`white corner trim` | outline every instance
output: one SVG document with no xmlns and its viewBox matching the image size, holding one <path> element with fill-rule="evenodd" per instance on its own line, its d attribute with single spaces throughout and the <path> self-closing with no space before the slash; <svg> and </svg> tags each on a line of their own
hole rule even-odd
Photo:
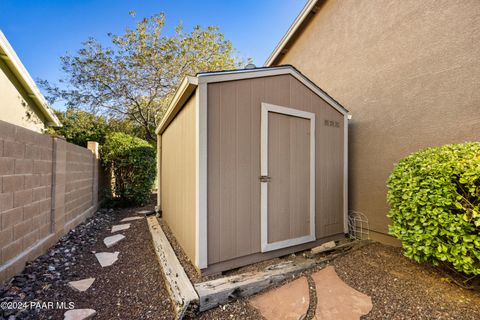
<svg viewBox="0 0 480 320">
<path fill-rule="evenodd" d="M 289 28 L 268 58 L 267 59 L 264 64 L 264 66 L 271 66 L 271 65 L 282 51 L 287 43 L 288 43 L 297 30 L 301 25 L 305 19 L 315 6 L 318 0 L 309 0 L 305 5 Z"/>
<path fill-rule="evenodd" d="M 207 84 L 200 84 L 196 90 L 196 134 L 197 138 L 196 145 L 196 227 L 196 233 L 197 237 L 196 242 L 196 259 L 195 263 L 200 270 L 208 267 L 208 256 L 207 215 L 207 156 L 207 101 Z"/>
<path fill-rule="evenodd" d="M 315 233 L 315 187 L 316 182 L 315 169 L 316 146 L 315 123 L 315 114 L 310 112 L 302 111 L 297 109 L 284 107 L 266 103 L 262 103 L 261 118 L 261 176 L 268 176 L 268 113 L 272 112 L 284 114 L 307 119 L 310 120 L 310 192 L 309 196 L 310 200 L 310 233 L 309 235 L 272 243 L 268 243 L 268 182 L 261 182 L 261 251 L 265 252 L 296 245 L 316 240 Z"/>
<path fill-rule="evenodd" d="M 345 234 L 348 234 L 348 179 L 348 124 L 350 118 L 351 118 L 349 114 L 344 117 L 344 169 L 343 167 L 344 172 L 343 193 L 343 197 L 344 223 L 343 229 Z"/>
<path fill-rule="evenodd" d="M 60 127 L 62 124 L 50 107 L 44 96 L 43 96 L 32 78 L 5 36 L 0 30 L 0 58 L 4 60 L 27 92 L 28 96 L 34 101 L 37 106 L 42 112 L 45 117 L 50 121 L 47 125 Z"/>
<path fill-rule="evenodd" d="M 182 81 L 176 91 L 173 98 L 168 107 L 160 123 L 157 127 L 155 131 L 156 135 L 162 134 L 168 126 L 190 96 L 198 85 L 198 80 L 196 77 L 186 76 Z"/>
</svg>

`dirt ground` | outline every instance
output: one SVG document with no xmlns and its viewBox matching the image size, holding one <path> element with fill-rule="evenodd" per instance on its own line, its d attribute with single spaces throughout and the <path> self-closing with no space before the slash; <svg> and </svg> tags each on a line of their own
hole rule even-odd
<svg viewBox="0 0 480 320">
<path fill-rule="evenodd" d="M 372 311 L 361 319 L 480 319 L 480 292 L 464 289 L 451 282 L 444 274 L 428 265 L 420 265 L 403 256 L 400 248 L 385 245 L 378 243 L 372 243 L 346 254 L 330 262 L 318 264 L 317 270 L 329 265 L 334 266 L 337 273 L 347 284 L 359 291 L 371 296 L 373 305 Z M 252 307 L 245 298 L 222 307 L 210 310 L 201 315 L 200 319 L 223 319 L 227 318 L 244 319 L 258 319 L 262 316 Z M 206 281 L 219 277 L 219 275 L 200 277 L 193 267 L 164 222 L 160 223 L 192 282 Z M 287 260 L 294 260 L 302 257 L 302 253 L 294 255 L 273 259 L 227 272 L 225 276 L 263 269 L 268 266 Z M 316 270 L 311 270 L 300 275 L 308 275 Z"/>
<path fill-rule="evenodd" d="M 0 287 L 0 301 L 73 302 L 76 308 L 91 308 L 97 311 L 96 319 L 173 319 L 174 315 L 145 219 L 130 222 L 131 228 L 122 232 L 127 238 L 112 248 L 106 250 L 102 238 L 112 235 L 109 228 L 125 217 L 134 215 L 140 208 L 118 210 L 102 210 L 66 236 L 44 255 L 28 264 L 24 272 Z M 429 266 L 417 264 L 402 256 L 401 249 L 374 243 L 348 253 L 330 262 L 344 281 L 355 289 L 371 296 L 374 310 L 361 319 L 480 319 L 480 292 L 463 289 L 445 279 L 443 274 Z M 261 315 L 243 298 L 200 314 L 194 319 L 261 319 Z M 0 310 L 0 319 L 63 319 L 64 310 L 31 309 L 27 310 Z M 101 268 L 92 252 L 120 251 L 119 260 L 110 267 Z M 167 230 L 166 232 L 193 282 L 203 281 L 188 260 Z M 97 278 L 90 289 L 82 293 L 73 291 L 66 283 L 89 277 Z M 230 274 L 261 269 L 266 266 L 287 259 L 297 259 L 300 255 L 271 260 L 230 272 Z M 322 263 L 317 269 L 326 266 Z"/>
<path fill-rule="evenodd" d="M 173 319 L 174 316 L 168 293 L 164 285 L 159 264 L 157 262 L 146 220 L 146 219 L 131 221 L 131 228 L 121 232 L 127 238 L 108 250 L 103 243 L 104 238 L 112 235 L 110 228 L 126 216 L 134 216 L 140 208 L 109 211 L 102 211 L 79 226 L 48 252 L 31 263 L 19 277 L 31 276 L 35 277 L 34 281 L 18 282 L 15 278 L 0 289 L 1 301 L 11 301 L 70 302 L 74 303 L 75 308 L 91 308 L 97 311 L 96 319 Z M 0 319 L 63 319 L 64 310 L 58 309 L 48 310 L 36 309 L 34 310 L 20 310 L 13 314 L 1 314 Z M 101 268 L 93 252 L 113 252 L 120 251 L 119 260 L 110 267 Z M 90 277 L 96 278 L 94 284 L 85 292 L 77 292 L 68 287 L 68 282 Z M 71 252 L 72 247 L 78 248 L 73 252 L 74 260 L 65 256 Z"/>
<path fill-rule="evenodd" d="M 480 319 L 480 292 L 463 289 L 452 283 L 440 272 L 427 265 L 420 265 L 403 256 L 400 248 L 386 246 L 378 243 L 374 243 L 335 260 L 331 263 L 335 268 L 338 275 L 348 284 L 359 291 L 371 296 L 373 305 L 372 311 L 361 319 Z"/>
</svg>

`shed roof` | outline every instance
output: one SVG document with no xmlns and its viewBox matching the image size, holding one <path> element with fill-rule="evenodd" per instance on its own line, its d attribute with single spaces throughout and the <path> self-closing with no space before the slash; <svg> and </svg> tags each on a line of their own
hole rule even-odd
<svg viewBox="0 0 480 320">
<path fill-rule="evenodd" d="M 18 80 L 29 96 L 48 121 L 47 126 L 61 126 L 61 122 L 50 108 L 48 103 L 36 85 L 34 81 L 22 63 L 14 50 L 1 30 L 0 33 L 0 58 L 4 60 L 8 67 Z"/>
<path fill-rule="evenodd" d="M 290 74 L 318 95 L 330 105 L 344 115 L 348 115 L 348 110 L 319 87 L 294 67 L 291 65 L 281 65 L 273 67 L 261 67 L 246 69 L 229 70 L 206 72 L 199 73 L 194 77 L 189 76 L 185 77 L 177 89 L 164 117 L 157 128 L 155 133 L 161 134 L 167 127 L 180 110 L 182 106 L 191 96 L 199 84 L 221 82 L 271 76 L 286 74 Z"/>
</svg>

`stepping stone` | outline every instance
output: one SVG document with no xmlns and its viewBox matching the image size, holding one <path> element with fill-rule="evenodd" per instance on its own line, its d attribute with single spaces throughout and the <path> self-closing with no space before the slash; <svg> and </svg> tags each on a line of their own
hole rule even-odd
<svg viewBox="0 0 480 320">
<path fill-rule="evenodd" d="M 145 215 L 150 214 L 156 212 L 153 210 L 140 210 L 142 211 L 138 211 L 135 213 Z"/>
<path fill-rule="evenodd" d="M 116 232 L 128 229 L 130 228 L 130 224 L 128 222 L 127 224 L 123 224 L 117 225 L 112 226 L 111 232 L 113 233 Z"/>
<path fill-rule="evenodd" d="M 268 320 L 284 319 L 293 320 L 303 319 L 308 311 L 309 303 L 309 286 L 306 278 L 302 277 L 289 283 L 256 296 L 250 299 L 250 304 L 254 307 Z"/>
<path fill-rule="evenodd" d="M 316 285 L 317 297 L 317 306 L 314 319 L 319 319 L 326 320 L 333 319 L 338 320 L 349 319 L 347 320 L 359 319 L 363 315 L 369 314 L 372 308 L 372 302 L 370 297 L 352 288 L 340 279 L 332 266 L 329 266 L 311 275 Z"/>
<path fill-rule="evenodd" d="M 88 278 L 86 279 L 85 279 L 77 281 L 72 281 L 68 283 L 68 284 L 72 289 L 77 291 L 82 292 L 86 291 L 93 283 L 95 280 L 95 278 Z"/>
<path fill-rule="evenodd" d="M 64 320 L 83 320 L 90 319 L 96 315 L 96 311 L 92 309 L 75 309 L 73 310 L 69 310 L 64 313 Z"/>
<path fill-rule="evenodd" d="M 119 222 L 125 222 L 132 221 L 136 220 L 143 219 L 143 217 L 128 217 L 123 219 Z"/>
<path fill-rule="evenodd" d="M 120 234 L 117 234 L 117 235 L 106 237 L 103 241 L 107 248 L 109 248 L 113 246 L 125 238 L 125 236 Z"/>
<path fill-rule="evenodd" d="M 98 261 L 102 267 L 105 267 L 110 266 L 118 260 L 118 258 L 119 252 L 110 253 L 108 252 L 103 252 L 99 253 L 96 253 L 95 255 Z"/>
</svg>

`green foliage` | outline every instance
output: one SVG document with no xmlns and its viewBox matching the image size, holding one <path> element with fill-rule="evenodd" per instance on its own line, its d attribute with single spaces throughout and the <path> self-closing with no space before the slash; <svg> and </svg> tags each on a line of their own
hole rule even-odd
<svg viewBox="0 0 480 320">
<path fill-rule="evenodd" d="M 111 118 L 126 119 L 135 123 L 143 130 L 137 130 L 149 141 L 156 141 L 155 130 L 168 105 L 176 87 L 185 75 L 194 75 L 201 71 L 231 69 L 241 66 L 230 41 L 226 40 L 217 27 L 211 26 L 204 28 L 196 26 L 189 32 L 185 32 L 181 24 L 167 36 L 164 30 L 166 16 L 162 13 L 139 21 L 134 29 L 127 28 L 122 35 L 109 34 L 112 46 L 106 47 L 92 37 L 84 42 L 82 47 L 76 54 L 61 57 L 63 72 L 67 78 L 60 80 L 61 87 L 42 81 L 42 85 L 48 94 L 49 101 L 64 100 L 69 106 L 82 107 L 94 112 L 107 115 Z"/>
<path fill-rule="evenodd" d="M 387 198 L 391 208 L 389 215 L 393 222 L 390 228 L 390 233 L 402 241 L 405 255 L 419 262 L 430 262 L 437 266 L 440 262 L 453 266 L 455 270 L 466 274 L 475 275 L 480 275 L 480 142 L 453 145 L 446 145 L 441 147 L 425 149 L 410 155 L 403 159 L 397 164 L 388 181 L 388 194 Z"/>
<path fill-rule="evenodd" d="M 141 128 L 132 121 L 112 118 L 107 119 L 106 117 L 97 115 L 93 113 L 73 107 L 67 107 L 67 110 L 63 112 L 61 111 L 55 110 L 56 115 L 60 120 L 63 126 L 58 128 L 48 127 L 48 133 L 52 135 L 57 135 L 65 137 L 66 140 L 71 143 L 86 147 L 88 141 L 97 141 L 100 145 L 104 143 L 106 135 L 111 132 L 121 132 L 136 136 L 143 137 L 144 135 Z"/>
<path fill-rule="evenodd" d="M 101 148 L 102 161 L 106 167 L 112 170 L 115 182 L 114 189 L 115 198 L 125 204 L 142 205 L 146 204 L 149 200 L 156 175 L 156 161 L 155 148 L 145 140 L 123 133 L 117 132 L 107 134 L 104 145 Z"/>
<path fill-rule="evenodd" d="M 97 141 L 100 145 L 104 143 L 106 134 L 109 130 L 108 124 L 105 118 L 88 112 L 76 109 L 69 106 L 65 112 L 55 111 L 56 114 L 63 126 L 59 128 L 49 128 L 49 133 L 63 136 L 68 142 L 85 147 L 86 147 L 88 141 Z"/>
</svg>

